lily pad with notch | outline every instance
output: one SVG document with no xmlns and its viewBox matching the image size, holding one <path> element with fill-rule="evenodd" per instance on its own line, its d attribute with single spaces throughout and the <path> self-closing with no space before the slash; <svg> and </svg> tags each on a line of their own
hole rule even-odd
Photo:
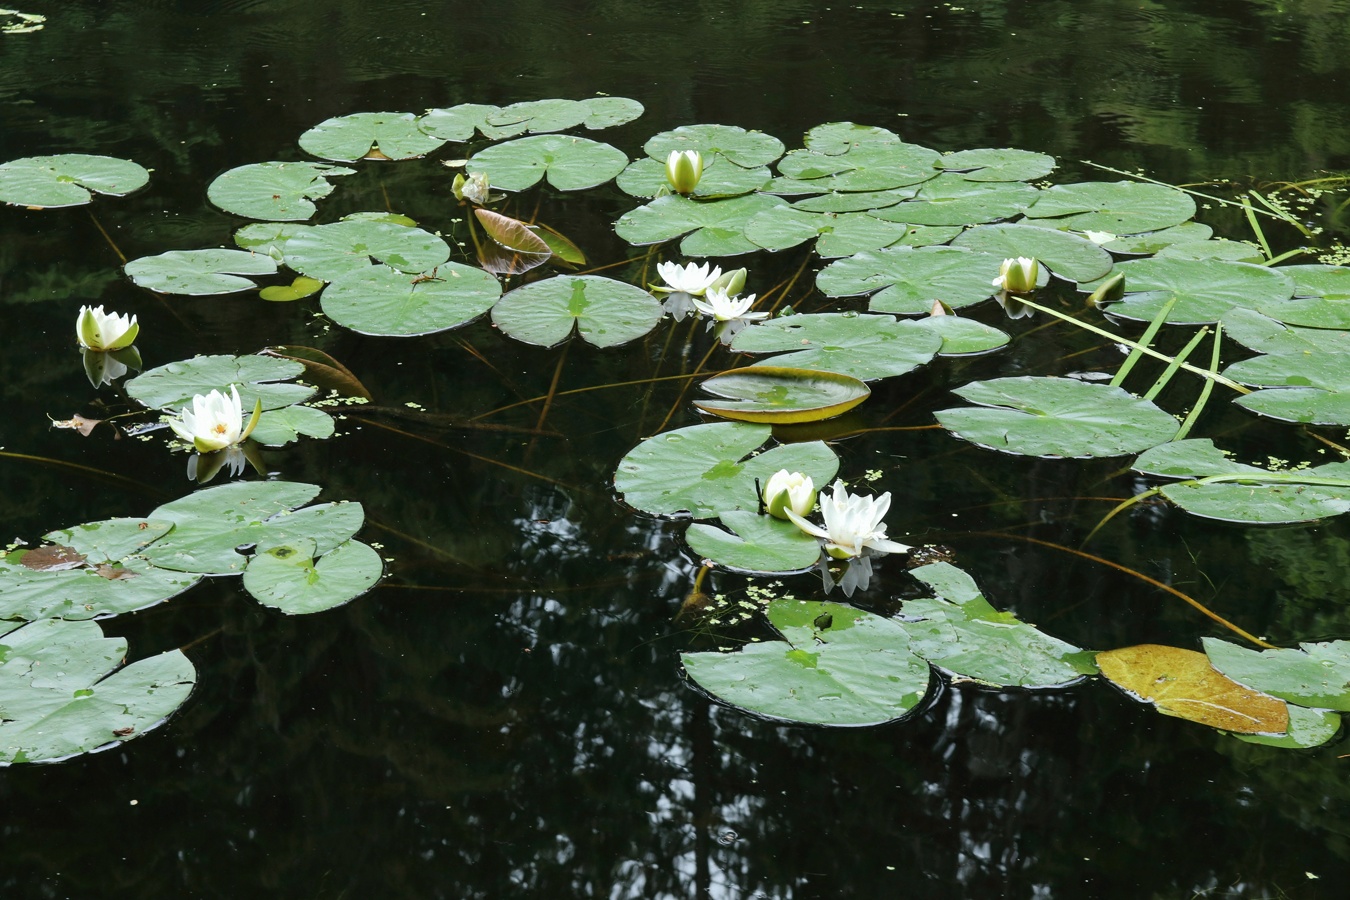
<svg viewBox="0 0 1350 900">
<path fill-rule="evenodd" d="M 651 159 L 664 163 L 672 151 L 699 151 L 706 159 L 716 154 L 743 168 L 753 169 L 768 165 L 778 159 L 785 149 L 781 141 L 770 135 L 738 127 L 712 124 L 685 125 L 656 135 L 645 143 L 643 149 Z"/>
<path fill-rule="evenodd" d="M 1044 177 L 1057 167 L 1056 159 L 1048 155 L 1019 149 L 1005 149 L 981 148 L 944 154 L 936 165 L 949 172 L 956 172 L 968 181 L 991 182 L 1029 181 Z"/>
<path fill-rule="evenodd" d="M 1198 325 L 1216 322 L 1234 308 L 1254 308 L 1279 319 L 1277 308 L 1293 295 L 1293 281 L 1277 269 L 1252 264 L 1219 259 L 1193 259 L 1153 257 L 1117 263 L 1113 272 L 1124 275 L 1127 293 L 1122 300 L 1109 306 L 1110 315 L 1143 321 L 1152 321 L 1171 298 L 1176 296 L 1177 302 L 1166 320 L 1172 325 Z M 1095 283 L 1080 284 L 1080 289 L 1093 290 Z"/>
<path fill-rule="evenodd" d="M 619 237 L 634 245 L 654 244 L 682 236 L 681 253 L 689 257 L 715 257 L 736 255 L 758 251 L 760 247 L 745 237 L 745 228 L 755 216 L 769 209 L 787 204 L 781 198 L 762 194 L 700 202 L 673 194 L 658 198 L 649 204 L 627 212 L 616 222 L 615 230 Z"/>
<path fill-rule="evenodd" d="M 704 159 L 703 173 L 693 192 L 693 197 L 704 198 L 739 196 L 760 190 L 770 181 L 772 174 L 767 167 L 745 168 L 713 153 Z M 631 197 L 651 198 L 669 190 L 665 162 L 643 157 L 630 163 L 617 178 L 617 186 Z"/>
<path fill-rule="evenodd" d="M 900 141 L 879 141 L 857 144 L 843 153 L 827 153 L 812 149 L 800 149 L 789 152 L 778 163 L 778 172 L 798 185 L 820 193 L 857 191 L 869 192 L 890 190 L 925 183 L 938 176 L 936 164 L 941 155 L 929 148 Z"/>
<path fill-rule="evenodd" d="M 504 332 L 518 340 L 541 346 L 553 346 L 568 338 L 575 328 L 583 339 L 597 347 L 616 346 L 636 339 L 650 332 L 663 316 L 662 306 L 646 291 L 627 283 L 595 275 L 578 276 L 560 275 L 527 284 L 506 293 L 492 309 L 492 322 Z"/>
<path fill-rule="evenodd" d="M 964 356 L 984 354 L 998 349 L 1010 343 L 1010 336 L 1001 330 L 974 320 L 950 314 L 913 319 L 914 324 L 932 331 L 943 339 L 937 356 Z"/>
<path fill-rule="evenodd" d="M 1286 326 L 1251 310 L 1235 309 L 1225 315 L 1224 322 L 1229 335 L 1262 355 L 1232 364 L 1224 370 L 1224 375 L 1243 384 L 1262 388 L 1235 399 L 1238 405 L 1264 416 L 1284 421 L 1321 425 L 1350 425 L 1350 331 Z"/>
<path fill-rule="evenodd" d="M 1054 274 L 1071 281 L 1080 282 L 1092 281 L 1104 277 L 1114 265 L 1111 255 L 1096 244 L 1085 238 L 1064 232 L 1027 225 L 1009 224 L 977 225 L 962 233 L 953 241 L 953 245 L 1006 258 L 1017 257 L 1031 257 L 1048 267 Z"/>
<path fill-rule="evenodd" d="M 575 136 L 547 134 L 527 137 L 488 147 L 471 157 L 466 168 L 471 173 L 483 173 L 488 176 L 493 187 L 508 191 L 522 191 L 532 187 L 545 177 L 557 190 L 574 191 L 595 187 L 616 177 L 629 163 L 628 157 L 621 151 L 607 144 Z"/>
<path fill-rule="evenodd" d="M 300 146 L 307 152 L 324 159 L 349 162 L 365 159 L 405 160 L 424 156 L 442 146 L 446 141 L 419 129 L 419 117 L 411 113 L 386 112 L 352 114 L 330 118 L 303 133 L 299 139 Z"/>
<path fill-rule="evenodd" d="M 874 215 L 884 220 L 915 225 L 946 226 L 962 226 L 995 222 L 1019 215 L 1036 201 L 1038 189 L 1022 182 L 974 182 L 952 173 L 943 173 L 922 186 L 914 199 L 874 211 Z"/>
<path fill-rule="evenodd" d="M 333 417 L 323 410 L 301 405 L 292 405 L 263 412 L 250 436 L 251 440 L 267 446 L 280 446 L 297 441 L 301 435 L 318 439 L 327 439 L 335 434 L 335 423 Z"/>
<path fill-rule="evenodd" d="M 829 297 L 851 296 L 880 290 L 869 300 L 869 309 L 874 312 L 920 315 L 928 315 L 936 299 L 953 308 L 969 306 L 987 299 L 993 295 L 992 281 L 998 273 L 1003 257 L 955 247 L 928 247 L 912 248 L 900 246 L 874 251 L 867 251 L 830 263 L 817 276 L 817 287 Z"/>
<path fill-rule="evenodd" d="M 361 334 L 384 336 L 414 336 L 436 333 L 463 326 L 487 312 L 501 296 L 500 282 L 484 270 L 456 263 L 443 263 L 433 270 L 415 276 L 384 265 L 371 266 L 337 277 L 321 296 L 322 311 L 339 325 Z"/>
<path fill-rule="evenodd" d="M 785 640 L 746 644 L 738 653 L 685 653 L 680 657 L 687 674 L 700 688 L 721 701 L 760 716 L 785 721 L 834 726 L 878 725 L 913 713 L 929 690 L 930 674 L 928 664 L 906 649 L 907 641 L 905 630 L 895 621 L 841 604 L 783 599 L 773 600 L 766 611 L 770 622 Z"/>
<path fill-rule="evenodd" d="M 727 569 L 750 574 L 779 574 L 808 571 L 820 557 L 820 542 L 790 522 L 745 510 L 727 510 L 718 517 L 722 528 L 710 524 L 692 523 L 686 533 L 686 539 L 691 549 L 700 556 Z"/>
<path fill-rule="evenodd" d="M 315 559 L 315 541 L 308 538 L 292 538 L 284 542 L 259 546 L 243 573 L 243 587 L 259 602 L 289 615 L 308 614 L 329 610 L 345 604 L 367 592 L 378 582 L 383 573 L 383 561 L 374 549 L 360 541 L 348 540 Z"/>
<path fill-rule="evenodd" d="M 313 201 L 327 197 L 335 187 L 327 179 L 356 173 L 354 169 L 317 163 L 301 162 L 264 162 L 236 167 L 221 174 L 208 185 L 207 196 L 212 203 L 225 211 L 250 218 L 272 221 L 301 221 L 309 219 L 318 210 Z"/>
<path fill-rule="evenodd" d="M 145 186 L 149 179 L 149 171 L 135 162 L 112 157 L 82 154 L 62 154 L 18 159 L 0 164 L 0 203 L 36 208 L 58 208 L 89 204 L 96 193 L 112 196 L 124 196 Z"/>
<path fill-rule="evenodd" d="M 392 222 L 366 218 L 349 218 L 342 221 L 298 230 L 287 238 L 282 249 L 286 265 L 303 275 L 331 282 L 381 264 L 412 275 L 428 272 L 446 263 L 450 255 L 450 248 L 443 239 L 420 228 Z"/>
<path fill-rule="evenodd" d="M 254 289 L 258 285 L 247 276 L 271 275 L 277 271 L 277 263 L 267 254 L 227 249 L 208 249 L 185 251 L 170 251 L 154 256 L 138 258 L 125 264 L 124 271 L 140 287 L 162 293 L 199 296 L 223 294 Z"/>
<path fill-rule="evenodd" d="M 1185 223 L 1195 215 L 1196 205 L 1190 195 L 1169 186 L 1147 183 L 1122 181 L 1118 182 L 1091 182 L 1055 185 L 1041 191 L 1034 203 L 1026 212 L 1028 218 L 1045 220 L 1062 230 L 1107 232 L 1116 235 L 1130 235 L 1156 231 Z"/>
<path fill-rule="evenodd" d="M 176 411 L 192 404 L 195 395 L 208 395 L 213 389 L 227 392 L 232 384 L 238 387 L 242 408 L 251 409 L 260 399 L 264 410 L 277 409 L 307 400 L 314 392 L 313 388 L 288 382 L 304 373 L 304 365 L 295 361 L 260 355 L 237 356 L 217 355 L 196 357 L 166 364 L 137 376 L 126 383 L 125 388 L 130 397 L 148 407 Z"/>
<path fill-rule="evenodd" d="M 777 366 L 757 365 L 724 373 L 705 380 L 700 386 L 704 391 L 726 399 L 712 400 L 697 399 L 694 403 L 701 411 L 732 420 L 773 424 L 789 424 L 817 421 L 841 415 L 864 401 L 870 394 L 870 389 L 859 379 L 841 373 Z"/>
<path fill-rule="evenodd" d="M 841 373 L 863 381 L 868 381 L 905 374 L 929 362 L 942 346 L 943 338 L 934 330 L 914 321 L 898 321 L 893 317 L 848 312 L 785 316 L 769 320 L 736 334 L 731 346 L 737 352 L 764 353 L 783 353 L 751 367 L 757 370 L 766 365 L 791 367 Z"/>
</svg>

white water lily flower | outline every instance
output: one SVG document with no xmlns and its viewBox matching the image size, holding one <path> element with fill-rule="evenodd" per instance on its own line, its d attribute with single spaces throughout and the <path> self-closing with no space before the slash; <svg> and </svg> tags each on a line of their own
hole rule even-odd
<svg viewBox="0 0 1350 900">
<path fill-rule="evenodd" d="M 119 350 L 130 346 L 138 335 L 139 327 L 135 316 L 123 316 L 116 313 L 107 313 L 101 305 L 97 307 L 82 306 L 77 318 L 76 329 L 77 338 L 81 346 L 89 350 L 103 352 Z"/>
<path fill-rule="evenodd" d="M 235 445 L 246 439 L 256 426 L 262 411 L 260 398 L 250 418 L 245 422 L 240 398 L 236 386 L 232 385 L 229 395 L 213 389 L 209 395 L 194 395 L 192 409 L 184 408 L 178 416 L 169 420 L 170 427 L 182 440 L 192 443 L 197 450 L 204 453 L 221 450 Z"/>
<path fill-rule="evenodd" d="M 867 550 L 873 555 L 908 552 L 911 547 L 887 539 L 883 519 L 890 506 L 891 496 L 889 491 L 876 497 L 849 494 L 841 480 L 835 480 L 832 493 L 819 495 L 824 521 L 823 528 L 790 510 L 785 511 L 789 519 L 805 532 L 825 541 L 825 550 L 832 557 L 839 559 L 862 557 Z"/>
<path fill-rule="evenodd" d="M 480 206 L 487 204 L 490 199 L 490 182 L 486 172 L 473 172 L 467 179 L 463 174 L 457 174 L 452 185 L 452 189 L 457 199 L 469 201 Z"/>
<path fill-rule="evenodd" d="M 790 472 L 785 469 L 781 469 L 770 477 L 763 490 L 763 501 L 765 510 L 768 514 L 777 518 L 787 520 L 789 510 L 802 517 L 809 515 L 815 505 L 817 495 L 811 478 L 799 472 Z"/>
<path fill-rule="evenodd" d="M 695 189 L 703 172 L 703 160 L 700 152 L 696 150 L 672 150 L 668 156 L 666 166 L 666 177 L 672 189 L 681 194 L 689 194 Z"/>
<path fill-rule="evenodd" d="M 750 311 L 757 295 L 751 294 L 744 297 L 731 297 L 724 291 L 713 288 L 707 290 L 703 301 L 697 298 L 693 300 L 695 306 L 700 312 L 713 318 L 716 322 L 751 321 L 767 318 L 771 313 L 765 311 Z"/>
<path fill-rule="evenodd" d="M 695 296 L 703 295 L 709 287 L 722 277 L 721 267 L 711 267 L 710 262 L 699 265 L 691 262 L 683 266 L 673 262 L 664 262 L 657 265 L 658 273 L 666 283 L 666 287 L 653 288 L 660 292 L 682 292 Z"/>
<path fill-rule="evenodd" d="M 1039 272 L 1039 264 L 1035 258 L 1020 257 L 1005 259 L 1001 266 L 1000 275 L 991 283 L 997 288 L 1005 292 L 1015 294 L 1031 293 L 1036 289 Z"/>
</svg>

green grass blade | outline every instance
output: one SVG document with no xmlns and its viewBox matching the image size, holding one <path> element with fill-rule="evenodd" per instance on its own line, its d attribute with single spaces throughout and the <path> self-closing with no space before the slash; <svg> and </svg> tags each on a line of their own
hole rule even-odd
<svg viewBox="0 0 1350 900">
<path fill-rule="evenodd" d="M 1134 347 L 1111 381 L 1110 386 L 1119 387 L 1145 352 L 1144 348 L 1150 347 L 1154 338 L 1179 300 L 1174 294 L 1160 310 L 1138 341 L 1138 346 Z"/>
<path fill-rule="evenodd" d="M 1209 332 L 1208 327 L 1204 327 L 1192 337 L 1182 350 L 1172 361 L 1145 395 L 1143 399 L 1151 401 L 1157 396 L 1184 363 L 1186 359 L 1194 350 Z"/>
<path fill-rule="evenodd" d="M 1183 422 L 1177 434 L 1172 440 L 1177 441 L 1185 439 L 1204 408 L 1211 394 L 1214 382 L 1205 378 L 1202 388 L 1195 404 Z M 1210 369 L 1213 373 L 1218 371 L 1222 336 L 1222 323 L 1216 323 L 1210 365 Z"/>
</svg>

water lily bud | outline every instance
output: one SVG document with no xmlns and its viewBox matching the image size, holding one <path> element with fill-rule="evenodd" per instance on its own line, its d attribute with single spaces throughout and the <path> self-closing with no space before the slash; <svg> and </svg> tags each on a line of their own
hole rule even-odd
<svg viewBox="0 0 1350 900">
<path fill-rule="evenodd" d="M 122 316 L 115 313 L 105 313 L 103 306 L 94 307 L 82 306 L 77 319 L 77 338 L 81 346 L 89 350 L 104 352 L 118 350 L 128 347 L 134 342 L 139 330 L 135 316 Z"/>
<path fill-rule="evenodd" d="M 709 286 L 712 289 L 720 291 L 732 296 L 738 295 L 744 288 L 748 273 L 746 267 L 726 272 Z"/>
<path fill-rule="evenodd" d="M 701 178 L 703 170 L 703 160 L 700 152 L 696 150 L 677 151 L 672 149 L 668 157 L 666 165 L 667 180 L 675 192 L 687 195 L 693 191 Z"/>
<path fill-rule="evenodd" d="M 1039 265 L 1036 259 L 1025 257 L 1005 259 L 1001 266 L 999 277 L 992 282 L 995 287 L 1008 293 L 1015 294 L 1031 293 L 1036 289 L 1039 272 Z"/>
<path fill-rule="evenodd" d="M 784 468 L 771 476 L 763 491 L 763 500 L 766 512 L 773 517 L 788 520 L 787 509 L 802 517 L 808 516 L 815 505 L 817 495 L 811 478 L 799 472 L 789 472 Z"/>
<path fill-rule="evenodd" d="M 490 183 L 488 176 L 482 172 L 474 172 L 467 179 L 462 173 L 457 174 L 452 184 L 452 189 L 456 198 L 462 201 L 467 200 L 478 205 L 484 205 L 489 201 Z"/>
</svg>

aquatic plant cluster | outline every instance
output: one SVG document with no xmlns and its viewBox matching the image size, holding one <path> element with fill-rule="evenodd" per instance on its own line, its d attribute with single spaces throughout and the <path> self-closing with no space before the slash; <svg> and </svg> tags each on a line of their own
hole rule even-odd
<svg viewBox="0 0 1350 900">
<path fill-rule="evenodd" d="M 1236 462 L 1193 430 L 1217 383 L 1252 413 L 1309 427 L 1349 426 L 1350 268 L 1324 264 L 1279 266 L 1258 227 L 1258 243 L 1214 239 L 1189 193 L 1145 180 L 1044 184 L 1056 160 L 1017 148 L 937 152 L 878 127 L 842 122 L 813 127 L 792 151 L 774 136 L 725 125 L 685 125 L 650 137 L 636 161 L 621 149 L 574 133 L 632 123 L 644 110 L 633 99 L 602 97 L 334 117 L 300 135 L 299 147 L 321 161 L 252 162 L 223 173 L 206 188 L 212 204 L 246 219 L 231 248 L 172 250 L 126 263 L 134 284 L 160 294 L 203 296 L 256 290 L 265 302 L 309 301 L 335 324 L 365 335 L 413 337 L 457 329 L 486 315 L 505 336 L 546 348 L 576 338 L 603 349 L 641 339 L 665 322 L 698 315 L 718 337 L 697 371 L 717 352 L 760 358 L 707 376 L 693 405 L 710 420 L 647 437 L 616 464 L 613 484 L 629 507 L 653 516 L 690 520 L 685 539 L 703 566 L 770 578 L 816 570 L 826 591 L 867 592 L 876 560 L 912 550 L 887 531 L 891 494 L 873 496 L 845 475 L 828 440 L 775 440 L 776 427 L 829 420 L 867 401 L 872 383 L 948 358 L 998 351 L 1010 336 L 959 311 L 993 299 L 1013 319 L 1038 314 L 1095 331 L 1131 351 L 1110 383 L 1031 375 L 971 382 L 955 392 L 971 405 L 938 411 L 937 423 L 957 438 L 1003 453 L 1060 458 L 1134 456 L 1133 470 L 1159 483 L 1120 508 L 1158 494 L 1192 514 L 1256 525 L 1314 520 L 1350 510 L 1350 462 L 1269 470 Z M 384 570 L 376 550 L 354 538 L 364 519 L 358 502 L 307 506 L 318 486 L 243 479 L 190 494 L 140 518 L 88 523 L 46 535 L 40 547 L 12 547 L 0 562 L 0 616 L 9 628 L 0 657 L 0 707 L 25 710 L 0 722 L 0 762 L 54 760 L 125 741 L 149 730 L 185 701 L 196 674 L 179 650 L 108 673 L 124 653 L 88 621 L 160 604 L 205 576 L 239 574 L 248 593 L 288 614 L 329 610 L 371 589 Z M 896 618 L 825 600 L 770 599 L 761 609 L 782 640 L 752 640 L 736 652 L 684 653 L 688 677 L 720 700 L 769 718 L 854 726 L 894 720 L 921 708 L 937 672 L 995 687 L 1060 687 L 1099 675 L 1166 712 L 1266 745 L 1311 747 L 1333 738 L 1350 706 L 1350 641 L 1277 649 L 1230 626 L 1265 650 L 1207 639 L 1203 651 L 1148 645 L 1095 652 L 1069 645 L 990 605 L 968 574 L 941 560 L 911 570 L 933 596 L 906 601 Z M 332 437 L 336 424 L 321 404 L 362 397 L 359 379 L 322 351 L 294 346 L 247 356 L 207 356 L 177 361 L 125 379 L 121 389 L 191 452 L 188 476 L 200 482 L 262 466 L 256 447 Z M 471 147 L 445 188 L 466 215 L 474 252 L 461 255 L 442 235 L 390 210 L 354 213 L 329 224 L 306 224 L 353 166 L 424 158 L 451 143 Z M 629 280 L 593 274 L 584 251 L 555 227 L 488 208 L 531 190 L 586 191 L 612 183 L 640 203 L 614 222 L 616 235 L 642 251 L 624 262 Z M 72 153 L 0 164 L 0 201 L 36 209 L 75 205 L 144 188 L 150 173 L 128 160 Z M 88 305 L 71 313 L 89 381 L 98 389 L 141 369 L 136 318 Z M 803 314 L 783 307 L 784 285 L 755 287 L 755 273 L 726 259 L 808 245 L 820 262 L 814 289 L 835 306 Z M 1112 317 L 1149 323 L 1137 341 L 1037 301 L 1052 279 L 1076 288 Z M 1181 371 L 1202 379 L 1194 405 L 1183 419 L 1154 403 L 1164 386 Z M 53 652 L 86 661 L 57 686 L 33 678 L 33 662 Z M 1142 355 L 1165 359 L 1167 371 L 1141 396 L 1122 385 Z M 1200 326 L 1182 353 L 1166 357 L 1151 344 L 1166 326 Z M 1258 355 L 1221 369 L 1220 337 L 1227 336 Z M 1209 365 L 1186 361 L 1211 336 Z M 324 398 L 300 378 L 332 388 Z M 286 270 L 288 283 L 259 284 Z"/>
</svg>

